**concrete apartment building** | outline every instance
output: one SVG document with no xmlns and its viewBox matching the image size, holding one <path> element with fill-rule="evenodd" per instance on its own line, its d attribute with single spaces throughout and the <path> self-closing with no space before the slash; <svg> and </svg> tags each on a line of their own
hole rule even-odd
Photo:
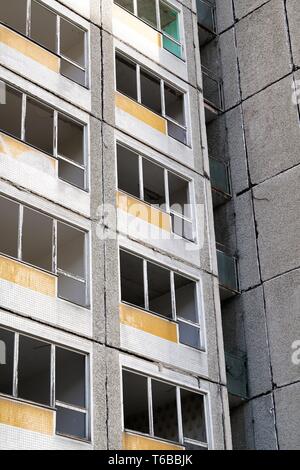
<svg viewBox="0 0 300 470">
<path fill-rule="evenodd" d="M 300 4 L 295 0 L 221 0 L 214 2 L 207 0 L 3 0 L 0 11 L 0 407 L 0 449 L 120 449 L 135 450 L 280 449 L 300 447 L 299 322 L 299 254 L 296 231 L 299 220 L 299 182 L 298 167 L 299 111 L 297 87 L 300 46 Z"/>
</svg>

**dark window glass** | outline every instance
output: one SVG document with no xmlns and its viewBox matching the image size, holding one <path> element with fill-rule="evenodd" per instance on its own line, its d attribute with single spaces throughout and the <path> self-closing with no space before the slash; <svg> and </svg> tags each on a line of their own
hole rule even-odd
<svg viewBox="0 0 300 470">
<path fill-rule="evenodd" d="M 49 108 L 41 103 L 31 98 L 27 98 L 27 102 L 25 126 L 25 139 L 28 143 L 49 154 L 53 154 L 53 122 L 54 114 L 53 110 Z"/>
<path fill-rule="evenodd" d="M 19 341 L 19 353 L 18 376 L 18 397 L 38 403 L 50 406 L 50 398 L 51 352 L 51 348 L 50 344 L 31 338 L 24 336 L 20 336 Z"/>
<path fill-rule="evenodd" d="M 86 374 L 85 365 L 86 356 L 60 347 L 56 347 L 56 400 L 67 404 L 84 408 L 86 406 L 85 387 L 85 378 Z"/>
<path fill-rule="evenodd" d="M 43 5 L 32 0 L 31 5 L 31 21 L 30 34 L 31 38 L 37 42 L 51 51 L 56 53 L 56 14 L 43 6 Z"/>
<path fill-rule="evenodd" d="M 26 18 L 27 4 L 27 0 L 1 0 L 0 16 L 0 20 L 5 24 L 9 26 L 19 32 L 25 35 L 26 33 Z"/>
<path fill-rule="evenodd" d="M 0 102 L 0 129 L 14 136 L 14 137 L 21 138 L 21 124 L 22 102 L 22 95 L 21 93 L 2 82 L 0 82 L 1 90 L 4 86 L 4 102 Z"/>
<path fill-rule="evenodd" d="M 122 301 L 124 301 L 140 307 L 145 307 L 144 297 L 143 270 L 143 260 L 140 258 L 123 251 L 120 251 L 120 263 L 121 285 L 121 295 Z"/>
<path fill-rule="evenodd" d="M 57 406 L 56 415 L 56 432 L 63 435 L 70 436 L 78 438 L 83 439 L 87 438 L 86 417 L 86 414 L 78 411 L 65 408 Z"/>
<path fill-rule="evenodd" d="M 60 51 L 62 55 L 79 65 L 79 66 L 84 67 L 85 65 L 85 57 L 84 44 L 85 32 L 80 28 L 68 21 L 61 17 L 60 22 Z"/>
<path fill-rule="evenodd" d="M 24 210 L 22 237 L 22 260 L 40 268 L 50 271 L 52 270 L 53 225 L 53 220 L 49 217 L 31 209 L 25 207 Z"/>
<path fill-rule="evenodd" d="M 182 125 L 185 125 L 184 101 L 184 97 L 183 93 L 177 90 L 166 84 L 164 84 L 165 96 L 165 109 L 166 115 L 175 121 Z"/>
<path fill-rule="evenodd" d="M 189 324 L 183 322 L 179 320 L 179 339 L 180 343 L 194 348 L 199 349 L 201 348 L 200 339 L 200 329 Z"/>
<path fill-rule="evenodd" d="M 138 198 L 140 197 L 139 176 L 139 158 L 137 154 L 127 148 L 117 144 L 117 155 L 118 177 L 118 188 Z"/>
<path fill-rule="evenodd" d="M 13 375 L 14 353 L 14 333 L 10 331 L 4 329 L 0 329 L 0 392 L 5 394 L 12 395 L 13 391 Z"/>
<path fill-rule="evenodd" d="M 8 255 L 16 258 L 18 255 L 18 230 L 19 208 L 18 204 L 5 198 L 0 197 L 0 218 L 1 222 L 0 237 L 0 252 L 4 253 Z"/>
<path fill-rule="evenodd" d="M 65 161 L 66 160 L 59 159 L 58 166 L 58 174 L 59 178 L 81 189 L 85 189 L 85 174 L 84 170 Z"/>
<path fill-rule="evenodd" d="M 59 222 L 58 221 L 57 228 L 57 264 L 58 268 L 68 273 L 85 279 L 85 258 L 84 254 L 85 250 L 85 233 L 69 225 Z"/>
<path fill-rule="evenodd" d="M 123 402 L 124 424 L 125 429 L 148 434 L 149 432 L 148 396 L 147 389 L 147 378 L 143 376 L 126 371 L 123 371 Z"/>
<path fill-rule="evenodd" d="M 160 80 L 149 73 L 142 69 L 140 74 L 141 88 L 141 103 L 149 108 L 155 112 L 161 115 L 161 97 Z"/>
<path fill-rule="evenodd" d="M 169 172 L 168 176 L 169 186 L 169 194 L 170 206 L 173 211 L 183 215 L 186 217 L 191 217 L 190 209 L 189 204 L 189 185 L 188 181 L 170 172 Z"/>
<path fill-rule="evenodd" d="M 129 12 L 134 13 L 134 4 L 133 0 L 115 0 L 115 3 L 120 6 L 124 8 L 129 11 Z"/>
<path fill-rule="evenodd" d="M 68 61 L 61 58 L 60 65 L 60 73 L 64 76 L 77 83 L 82 86 L 86 86 L 86 75 L 85 71 Z"/>
<path fill-rule="evenodd" d="M 198 323 L 197 309 L 196 296 L 196 283 L 189 279 L 177 274 L 174 274 L 175 293 L 176 301 L 176 308 L 177 316 L 189 321 L 196 323 Z"/>
<path fill-rule="evenodd" d="M 172 318 L 171 288 L 170 287 L 170 271 L 166 269 L 156 265 L 149 262 L 147 263 L 148 277 L 149 305 L 150 310 L 156 313 L 160 314 L 169 318 Z"/>
<path fill-rule="evenodd" d="M 164 169 L 158 165 L 155 164 L 146 159 L 143 159 L 143 171 L 144 193 L 144 200 L 149 203 L 155 205 L 160 205 L 160 206 L 165 204 L 165 196 L 164 173 Z"/>
<path fill-rule="evenodd" d="M 177 403 L 176 394 L 176 387 L 172 385 L 154 380 L 152 380 L 152 392 L 153 412 L 154 434 L 157 437 L 178 442 L 179 439 L 178 434 Z"/>
<path fill-rule="evenodd" d="M 83 126 L 77 123 L 65 116 L 59 114 L 58 119 L 58 154 L 72 160 L 78 164 L 83 165 L 84 163 L 84 148 L 83 144 L 84 130 Z"/>
<path fill-rule="evenodd" d="M 140 18 L 152 26 L 156 28 L 157 28 L 156 4 L 155 0 L 137 0 L 137 4 L 138 16 Z"/>
<path fill-rule="evenodd" d="M 184 438 L 186 438 L 206 443 L 207 441 L 205 418 L 204 401 L 203 395 L 197 394 L 181 388 L 181 406 L 182 414 L 183 430 Z"/>
<path fill-rule="evenodd" d="M 129 61 L 118 55 L 116 57 L 116 87 L 119 92 L 124 94 L 136 100 L 137 100 L 137 84 L 136 69 L 136 65 Z"/>
</svg>

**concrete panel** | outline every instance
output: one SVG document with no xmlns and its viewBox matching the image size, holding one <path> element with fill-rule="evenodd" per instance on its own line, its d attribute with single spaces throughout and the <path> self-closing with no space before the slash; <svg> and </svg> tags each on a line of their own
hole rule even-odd
<svg viewBox="0 0 300 470">
<path fill-rule="evenodd" d="M 300 209 L 298 192 L 300 175 L 300 168 L 299 166 L 265 182 L 254 188 L 254 200 L 255 218 L 257 223 L 258 241 L 262 280 L 266 280 L 299 266 L 299 241 L 298 236 L 300 229 Z"/>
<path fill-rule="evenodd" d="M 253 11 L 257 9 L 269 1 L 267 0 L 234 0 L 235 15 L 237 19 L 239 19 Z"/>
<path fill-rule="evenodd" d="M 106 364 L 107 386 L 107 422 L 108 450 L 122 450 L 122 437 L 123 439 L 122 430 L 123 428 L 122 423 L 123 419 L 122 418 L 123 413 L 122 406 L 121 371 L 118 351 L 113 349 L 106 349 Z"/>
<path fill-rule="evenodd" d="M 230 160 L 232 191 L 236 194 L 244 190 L 249 187 L 249 183 L 247 159 L 246 152 L 244 134 L 244 126 L 241 106 L 237 106 L 236 108 L 226 113 L 227 143 L 227 147 L 226 160 Z"/>
<path fill-rule="evenodd" d="M 224 106 L 225 110 L 230 108 L 236 105 L 240 100 L 240 96 L 239 77 L 238 70 L 237 53 L 235 43 L 235 36 L 234 29 L 232 28 L 220 35 L 218 43 L 220 51 L 220 57 L 222 68 L 223 89 L 224 93 Z"/>
<path fill-rule="evenodd" d="M 99 28 L 91 23 L 90 30 L 90 60 L 91 94 L 91 113 L 98 118 L 102 117 L 102 64 L 101 37 L 101 32 Z"/>
<path fill-rule="evenodd" d="M 242 95 L 244 98 L 257 92 L 271 83 L 274 82 L 291 71 L 288 40 L 286 32 L 284 6 L 282 0 L 272 0 L 239 22 L 236 27 L 236 32 L 239 60 Z M 280 55 L 277 51 L 281 51 Z"/>
<path fill-rule="evenodd" d="M 92 357 L 93 361 L 92 368 L 91 382 L 93 394 L 91 411 L 92 415 L 93 433 L 93 442 L 95 450 L 103 450 L 107 449 L 107 431 L 106 427 L 107 419 L 107 405 L 106 382 L 106 354 L 105 347 L 96 343 L 93 343 L 93 353 Z"/>
<path fill-rule="evenodd" d="M 300 380 L 300 365 L 293 361 L 293 354 L 297 352 L 293 347 L 293 343 L 299 340 L 300 324 L 299 308 L 300 302 L 300 271 L 299 269 L 265 283 L 266 314 L 267 314 L 270 348 L 274 383 L 279 386 Z"/>
<path fill-rule="evenodd" d="M 274 392 L 275 397 L 276 415 L 276 420 L 278 432 L 279 450 L 300 450 L 300 429 L 299 425 L 300 419 L 300 382 L 287 386 Z"/>
<path fill-rule="evenodd" d="M 290 168 L 299 162 L 300 133 L 298 112 L 297 108 L 292 101 L 292 88 L 293 80 L 291 76 L 284 79 L 246 101 L 243 105 L 245 126 L 246 143 L 248 152 L 250 176 L 253 184 L 258 183 L 287 169 Z"/>
<path fill-rule="evenodd" d="M 291 45 L 292 49 L 293 61 L 294 65 L 300 66 L 300 35 L 299 31 L 300 17 L 300 2 L 297 0 L 287 0 L 286 4 L 288 24 L 289 28 Z"/>
<path fill-rule="evenodd" d="M 257 398 L 251 401 L 252 410 L 254 425 L 254 432 L 255 450 L 278 450 L 277 441 L 275 423 L 275 416 L 274 403 L 272 395 L 267 395 L 262 397 Z"/>
<path fill-rule="evenodd" d="M 233 9 L 233 5 L 232 0 L 216 0 L 216 6 L 217 26 L 217 30 L 219 34 L 226 29 L 233 25 L 234 21 Z"/>
</svg>

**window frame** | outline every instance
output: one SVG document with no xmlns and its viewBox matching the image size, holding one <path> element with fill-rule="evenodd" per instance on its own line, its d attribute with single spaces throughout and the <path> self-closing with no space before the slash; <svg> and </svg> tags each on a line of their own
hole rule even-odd
<svg viewBox="0 0 300 470">
<path fill-rule="evenodd" d="M 63 407 L 62 405 L 67 405 L 66 407 L 85 414 L 86 416 L 86 437 L 82 438 L 66 434 L 58 433 L 55 428 L 55 434 L 60 436 L 85 442 L 91 442 L 91 409 L 90 404 L 91 400 L 90 373 L 90 353 L 80 351 L 64 345 L 53 342 L 43 338 L 37 337 L 26 332 L 24 333 L 1 324 L 0 329 L 14 333 L 13 382 L 13 387 L 12 394 L 7 394 L 0 392 L 0 396 L 7 397 L 17 401 L 52 410 L 56 412 L 58 407 Z M 20 337 L 24 337 L 43 342 L 50 346 L 51 351 L 50 358 L 50 392 L 49 390 L 50 405 L 41 404 L 18 396 L 19 355 L 19 349 Z M 85 387 L 86 405 L 84 409 L 80 407 L 70 406 L 57 401 L 55 396 L 56 378 L 56 365 L 55 360 L 56 352 L 56 348 L 67 350 L 85 357 L 85 379 L 84 377 Z"/>
<path fill-rule="evenodd" d="M 60 274 L 85 283 L 85 304 L 82 305 L 70 300 L 60 297 L 57 293 L 57 297 L 73 304 L 89 309 L 90 307 L 90 289 L 89 266 L 88 259 L 89 261 L 89 233 L 86 231 L 60 219 L 58 219 L 36 208 L 18 201 L 0 193 L 0 198 L 6 199 L 18 205 L 18 233 L 17 240 L 18 244 L 17 249 L 17 257 L 10 256 L 4 252 L 0 252 L 0 254 L 10 259 L 13 259 L 21 263 L 34 268 L 40 271 L 48 273 L 58 278 L 59 273 Z M 28 209 L 49 217 L 52 221 L 52 271 L 50 271 L 22 260 L 22 232 L 23 224 L 24 208 Z M 84 233 L 84 260 L 85 278 L 68 273 L 63 270 L 58 269 L 57 264 L 58 251 L 57 249 L 58 245 L 57 234 L 57 224 L 58 222 L 66 225 L 80 232 Z"/>
<path fill-rule="evenodd" d="M 132 434 L 140 435 L 164 442 L 173 443 L 185 447 L 185 443 L 189 443 L 209 450 L 208 414 L 207 411 L 207 394 L 203 392 L 171 382 L 164 378 L 151 376 L 143 372 L 138 371 L 126 366 L 121 366 L 121 382 L 122 404 L 122 424 L 123 432 L 134 433 Z M 124 371 L 147 378 L 148 406 L 149 433 L 144 433 L 129 429 L 125 427 L 125 422 L 124 403 L 123 399 L 124 395 L 123 386 L 123 371 Z M 177 423 L 178 425 L 178 441 L 171 441 L 154 435 L 153 403 L 152 394 L 152 380 L 166 384 L 175 388 L 176 392 Z M 190 392 L 203 397 L 203 407 L 207 442 L 203 442 L 184 437 L 183 426 L 183 420 L 181 402 L 181 390 L 186 390 Z"/>
<path fill-rule="evenodd" d="M 138 169 L 139 179 L 138 183 L 139 189 L 139 197 L 131 194 L 119 188 L 118 173 L 117 174 L 117 189 L 121 192 L 137 199 L 150 206 L 155 208 L 156 206 L 144 200 L 144 188 L 143 165 L 143 161 L 145 160 L 163 169 L 164 173 L 164 186 L 163 190 L 165 198 L 165 208 L 158 207 L 160 208 L 158 209 L 172 217 L 173 215 L 186 222 L 191 224 L 193 236 L 192 240 L 179 235 L 173 232 L 173 225 L 171 220 L 171 229 L 174 236 L 192 243 L 196 243 L 197 239 L 195 231 L 195 220 L 192 199 L 192 182 L 190 179 L 186 178 L 172 170 L 166 167 L 140 152 L 132 148 L 118 139 L 116 142 L 116 154 L 117 166 L 118 164 L 118 147 L 122 147 L 130 151 L 137 156 L 138 162 Z M 172 174 L 188 183 L 188 203 L 191 209 L 190 218 L 171 209 L 170 204 L 169 174 Z"/>
<path fill-rule="evenodd" d="M 2 83 L 21 95 L 22 104 L 21 111 L 21 133 L 20 137 L 15 136 L 0 128 L 0 132 L 16 139 L 44 154 L 53 158 L 58 161 L 58 167 L 61 160 L 83 171 L 84 175 L 84 187 L 82 188 L 68 181 L 63 178 L 59 177 L 59 168 L 57 168 L 57 178 L 77 189 L 89 193 L 89 175 L 88 152 L 88 132 L 89 134 L 88 124 L 81 121 L 61 111 L 42 100 L 5 81 L 1 80 Z M 53 141 L 53 154 L 47 152 L 26 141 L 26 128 L 27 106 L 27 101 L 28 99 L 40 104 L 53 112 L 53 127 L 52 131 Z M 83 139 L 82 138 L 83 149 L 82 147 L 83 155 L 83 163 L 82 165 L 73 160 L 59 154 L 58 149 L 58 134 L 59 130 L 58 123 L 59 116 L 68 120 L 82 127 Z"/>
<path fill-rule="evenodd" d="M 59 73 L 65 78 L 83 87 L 88 89 L 90 88 L 89 79 L 88 52 L 88 30 L 72 21 L 70 19 L 59 13 L 47 5 L 42 3 L 38 0 L 26 0 L 26 16 L 25 21 L 26 29 L 25 34 L 17 30 L 11 26 L 0 21 L 0 23 L 16 32 L 46 50 L 50 53 L 56 56 L 60 59 L 66 61 L 77 68 L 84 72 L 85 76 L 84 85 L 83 85 L 68 77 L 61 73 L 61 62 L 60 65 L 60 69 Z M 40 43 L 31 37 L 31 8 L 32 2 L 39 4 L 43 8 L 47 9 L 52 13 L 56 15 L 55 47 L 55 52 Z M 60 30 L 61 18 L 66 21 L 70 23 L 80 30 L 84 32 L 84 67 L 62 54 L 60 48 Z"/>
<path fill-rule="evenodd" d="M 183 130 L 185 134 L 185 142 L 184 142 L 169 135 L 169 129 L 167 136 L 186 146 L 189 146 L 189 140 L 188 119 L 187 106 L 188 92 L 179 88 L 178 86 L 175 86 L 143 65 L 140 64 L 132 58 L 130 58 L 124 53 L 117 48 L 115 51 L 115 90 L 119 93 L 129 98 L 149 110 L 153 113 L 163 118 L 167 121 L 167 130 L 168 128 L 168 122 L 172 123 Z M 136 70 L 137 92 L 137 99 L 134 98 L 118 90 L 116 70 L 116 63 L 119 57 L 125 61 L 134 65 Z M 162 113 L 160 114 L 142 103 L 141 88 L 141 70 L 143 70 L 150 75 L 160 81 L 160 96 Z M 185 124 L 183 125 L 166 114 L 165 97 L 165 84 L 183 96 L 183 115 Z"/>
<path fill-rule="evenodd" d="M 138 15 L 138 11 L 137 0 L 133 0 L 133 13 L 129 10 L 122 6 L 114 0 L 114 2 L 116 5 L 137 18 L 148 26 L 157 31 L 161 34 L 162 38 L 165 37 L 180 47 L 181 53 L 180 57 L 164 47 L 162 42 L 162 48 L 172 55 L 180 60 L 185 61 L 185 50 L 183 42 L 183 37 L 182 30 L 183 32 L 182 17 L 182 12 L 179 8 L 168 2 L 164 0 L 154 0 L 155 2 L 156 17 L 157 23 L 156 27 L 145 20 Z M 168 7 L 172 9 L 177 12 L 178 18 L 178 24 L 179 34 L 180 40 L 178 41 L 174 38 L 161 29 L 161 24 L 160 3 L 164 4 Z"/>
<path fill-rule="evenodd" d="M 179 326 L 180 321 L 198 330 L 199 340 L 199 348 L 187 345 L 179 341 L 179 344 L 184 347 L 190 348 L 197 351 L 204 351 L 205 347 L 203 325 L 203 317 L 201 281 L 190 276 L 173 270 L 167 266 L 158 263 L 154 260 L 148 259 L 137 253 L 134 253 L 121 245 L 119 248 L 119 282 L 120 302 L 126 305 L 129 305 L 157 316 L 163 319 L 174 323 Z M 144 302 L 145 308 L 141 307 L 126 301 L 122 299 L 121 280 L 121 271 L 120 252 L 122 251 L 143 261 L 143 280 Z M 154 311 L 149 308 L 149 293 L 148 274 L 147 267 L 148 263 L 156 265 L 160 268 L 168 270 L 170 275 L 170 283 L 171 307 L 170 318 Z M 192 322 L 179 316 L 177 318 L 176 303 L 176 297 L 174 275 L 177 274 L 195 283 L 195 299 L 197 323 Z"/>
</svg>

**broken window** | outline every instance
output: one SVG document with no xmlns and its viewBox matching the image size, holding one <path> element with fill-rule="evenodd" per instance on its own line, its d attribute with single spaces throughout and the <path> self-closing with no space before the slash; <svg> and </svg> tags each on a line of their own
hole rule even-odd
<svg viewBox="0 0 300 470">
<path fill-rule="evenodd" d="M 12 395 L 13 391 L 13 385 L 14 377 L 13 379 L 14 359 L 14 342 L 15 336 L 13 332 L 0 328 L 0 393 Z"/>
<path fill-rule="evenodd" d="M 165 204 L 165 196 L 164 173 L 164 169 L 158 165 L 157 165 L 146 159 L 143 159 L 143 172 L 144 194 L 144 200 L 151 204 L 160 206 Z"/>
<path fill-rule="evenodd" d="M 149 422 L 148 399 L 148 395 L 147 378 L 141 375 L 135 374 L 125 370 L 123 372 L 123 399 L 124 421 L 124 427 L 129 430 L 149 434 Z"/>
<path fill-rule="evenodd" d="M 162 111 L 161 104 L 161 83 L 159 79 L 141 68 L 140 76 L 141 90 L 141 103 L 149 108 L 160 115 Z"/>
<path fill-rule="evenodd" d="M 53 124 L 54 114 L 53 109 L 32 98 L 27 98 L 26 109 L 25 132 L 25 138 L 26 142 L 47 153 L 53 155 Z"/>
<path fill-rule="evenodd" d="M 169 318 L 172 318 L 172 307 L 171 294 L 170 275 L 170 271 L 155 264 L 148 262 L 147 265 L 148 282 L 149 304 L 149 309 L 154 312 L 160 314 Z"/>
<path fill-rule="evenodd" d="M 11 200 L 1 197 L 0 200 L 0 218 L 1 222 L 0 239 L 0 252 L 13 257 L 17 258 L 18 254 L 18 234 L 19 212 L 19 205 Z"/>
<path fill-rule="evenodd" d="M 159 3 L 160 13 L 161 30 L 163 34 L 163 47 L 170 52 L 176 56 L 180 58 L 182 55 L 182 48 L 180 42 L 179 19 L 179 12 L 165 3 L 160 1 Z"/>
<path fill-rule="evenodd" d="M 85 84 L 85 32 L 80 28 L 64 18 L 60 18 L 60 52 L 62 57 L 61 62 L 61 73 L 76 82 L 84 86 Z"/>
<path fill-rule="evenodd" d="M 144 308 L 145 306 L 144 289 L 144 285 L 143 278 L 144 280 L 143 269 L 143 262 L 142 258 L 137 257 L 128 253 L 124 251 L 120 251 L 120 262 L 121 284 L 121 297 L 122 301 Z"/>
<path fill-rule="evenodd" d="M 47 343 L 25 336 L 20 336 L 19 341 L 18 381 L 18 397 L 34 402 L 50 406 L 51 402 L 50 397 L 51 361 L 51 345 Z"/>
<path fill-rule="evenodd" d="M 6 84 L 4 84 L 5 88 L 5 102 L 0 104 L 0 129 L 17 138 L 21 138 L 21 124 L 22 102 L 22 95 L 23 94 Z"/>
<path fill-rule="evenodd" d="M 61 222 L 57 222 L 57 261 L 58 283 L 58 295 L 60 297 L 82 306 L 86 306 L 87 302 L 87 295 L 85 259 L 85 233 L 82 231 Z"/>
<path fill-rule="evenodd" d="M 152 380 L 152 394 L 153 412 L 154 434 L 155 437 L 166 439 L 166 440 L 178 442 L 179 438 L 178 433 L 177 404 L 176 391 L 176 387 L 168 383 Z"/>
<path fill-rule="evenodd" d="M 22 238 L 22 260 L 33 265 L 48 271 L 52 271 L 52 264 L 53 230 L 53 219 L 39 212 L 25 207 L 23 215 Z"/>
<path fill-rule="evenodd" d="M 131 13 L 134 13 L 134 0 L 115 0 L 115 3 L 121 7 L 127 10 Z"/>
<path fill-rule="evenodd" d="M 82 189 L 86 188 L 85 187 L 84 146 L 84 127 L 67 117 L 61 114 L 58 115 L 57 147 L 57 151 L 59 159 L 59 177 L 64 180 Z"/>
<path fill-rule="evenodd" d="M 118 189 L 123 191 L 138 198 L 140 197 L 139 172 L 139 156 L 131 150 L 117 143 L 117 153 L 118 185 Z"/>
<path fill-rule="evenodd" d="M 19 32 L 25 35 L 26 33 L 26 24 L 27 4 L 27 0 L 13 0 L 5 1 L 1 1 L 0 17 L 0 21 Z"/>
<path fill-rule="evenodd" d="M 157 28 L 156 4 L 156 0 L 137 0 L 137 16 L 144 21 L 154 27 Z"/>
<path fill-rule="evenodd" d="M 123 378 L 123 405 L 124 427 L 125 430 L 146 434 L 150 436 L 178 443 L 182 445 L 187 449 L 191 449 L 193 446 L 199 450 L 204 450 L 208 448 L 207 439 L 206 424 L 204 404 L 204 395 L 184 389 L 176 385 L 144 376 L 139 373 L 123 370 L 122 374 Z"/>
<path fill-rule="evenodd" d="M 86 385 L 85 381 L 86 375 L 86 356 L 60 347 L 56 347 L 56 357 L 55 361 L 56 367 L 56 376 L 55 380 L 56 390 L 56 404 L 57 408 L 56 425 L 56 431 L 61 434 L 82 438 L 83 439 L 87 437 L 86 406 Z"/>
<path fill-rule="evenodd" d="M 56 14 L 36 1 L 31 1 L 31 14 L 30 37 L 35 41 L 56 54 L 56 28 L 57 18 Z"/>
<path fill-rule="evenodd" d="M 126 95 L 135 100 L 137 100 L 137 84 L 136 65 L 132 62 L 124 58 L 117 54 L 116 59 L 116 86 L 118 91 Z"/>
</svg>

